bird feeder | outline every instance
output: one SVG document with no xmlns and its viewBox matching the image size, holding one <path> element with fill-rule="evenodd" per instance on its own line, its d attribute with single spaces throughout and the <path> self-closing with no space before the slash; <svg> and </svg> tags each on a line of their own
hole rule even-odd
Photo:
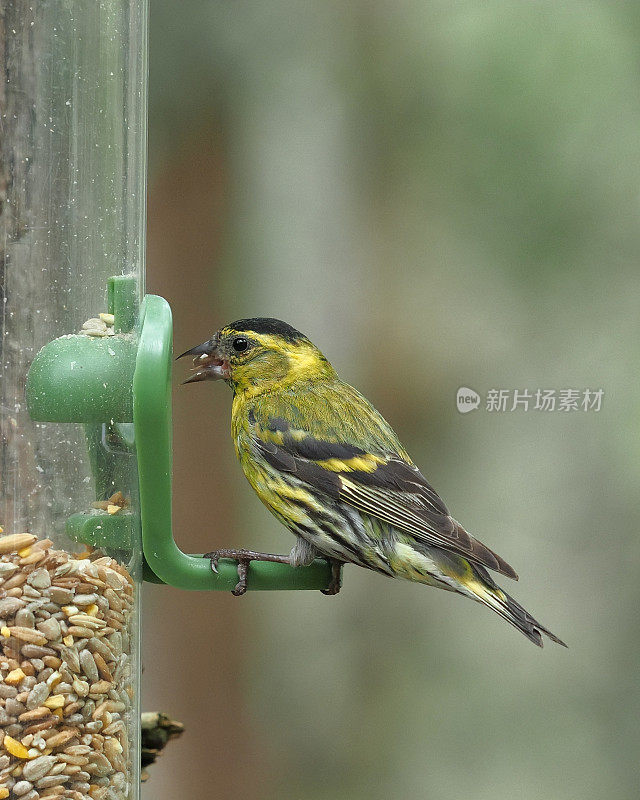
<svg viewBox="0 0 640 800">
<path fill-rule="evenodd" d="M 207 558 L 182 552 L 174 542 L 171 525 L 171 405 L 172 327 L 169 303 L 157 296 L 144 296 L 144 207 L 146 166 L 147 0 L 55 0 L 36 4 L 15 0 L 3 5 L 0 98 L 0 187 L 5 196 L 0 209 L 0 573 L 0 798 L 19 796 L 34 800 L 60 786 L 85 800 L 131 800 L 139 796 L 140 597 L 143 578 L 187 589 L 232 590 L 237 580 L 236 563 L 222 559 L 215 574 Z M 283 563 L 251 562 L 249 569 L 249 589 L 325 589 L 331 578 L 329 565 L 318 559 L 311 566 L 295 569 Z"/>
</svg>

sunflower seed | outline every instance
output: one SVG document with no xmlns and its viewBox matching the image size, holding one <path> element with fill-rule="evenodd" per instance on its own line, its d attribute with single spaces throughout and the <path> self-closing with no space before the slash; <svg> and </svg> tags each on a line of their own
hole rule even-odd
<svg viewBox="0 0 640 800">
<path fill-rule="evenodd" d="M 40 779 L 47 774 L 56 761 L 56 757 L 51 755 L 43 755 L 25 763 L 23 767 L 22 774 L 25 779 L 34 782 Z"/>
</svg>

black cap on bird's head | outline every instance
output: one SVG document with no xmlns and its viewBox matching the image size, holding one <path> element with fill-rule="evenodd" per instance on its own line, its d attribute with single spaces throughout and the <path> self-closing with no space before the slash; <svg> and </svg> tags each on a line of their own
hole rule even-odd
<svg viewBox="0 0 640 800">
<path fill-rule="evenodd" d="M 250 318 L 238 320 L 224 327 L 220 332 L 238 332 L 236 333 L 249 332 L 261 335 L 275 336 L 291 343 L 302 341 L 308 341 L 307 337 L 289 324 L 274 318 Z"/>
<path fill-rule="evenodd" d="M 234 369 L 239 371 L 242 366 L 253 360 L 260 354 L 264 355 L 268 352 L 284 356 L 284 352 L 299 348 L 312 349 L 322 356 L 302 333 L 285 322 L 272 318 L 251 318 L 238 320 L 223 327 L 208 340 L 181 354 L 178 358 L 189 355 L 194 358 L 194 373 L 183 383 L 222 379 L 232 383 Z M 263 357 L 261 370 L 273 377 L 273 370 L 266 370 L 268 359 Z"/>
</svg>

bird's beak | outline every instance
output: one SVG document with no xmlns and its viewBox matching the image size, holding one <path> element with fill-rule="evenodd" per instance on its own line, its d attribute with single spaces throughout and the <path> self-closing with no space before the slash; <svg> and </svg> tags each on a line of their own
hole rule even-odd
<svg viewBox="0 0 640 800">
<path fill-rule="evenodd" d="M 192 375 L 183 382 L 183 384 L 208 380 L 228 379 L 230 376 L 230 367 L 228 361 L 220 357 L 217 350 L 218 342 L 217 336 L 214 338 L 194 347 L 178 356 L 177 359 L 187 356 L 193 356 L 194 371 Z"/>
</svg>

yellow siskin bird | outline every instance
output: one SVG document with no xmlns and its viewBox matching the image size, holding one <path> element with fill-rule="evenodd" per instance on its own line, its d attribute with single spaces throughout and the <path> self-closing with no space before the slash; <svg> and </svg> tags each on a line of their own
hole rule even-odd
<svg viewBox="0 0 640 800">
<path fill-rule="evenodd" d="M 387 422 L 357 390 L 341 380 L 325 356 L 301 332 L 275 318 L 242 319 L 224 327 L 205 342 L 182 354 L 194 356 L 194 374 L 184 383 L 223 379 L 233 388 L 232 436 L 244 474 L 262 502 L 297 538 L 289 556 L 242 550 L 221 550 L 208 554 L 215 572 L 219 557 L 237 560 L 239 579 L 234 594 L 246 591 L 247 567 L 250 560 L 278 561 L 300 567 L 323 555 L 332 563 L 332 581 L 325 593 L 336 594 L 340 587 L 340 566 L 347 562 L 392 576 L 460 593 L 492 609 L 537 645 L 543 646 L 542 633 L 558 644 L 565 645 L 493 581 L 488 569 L 517 580 L 515 570 L 498 555 L 474 538 L 452 517 L 440 497 L 419 471 Z"/>
</svg>

